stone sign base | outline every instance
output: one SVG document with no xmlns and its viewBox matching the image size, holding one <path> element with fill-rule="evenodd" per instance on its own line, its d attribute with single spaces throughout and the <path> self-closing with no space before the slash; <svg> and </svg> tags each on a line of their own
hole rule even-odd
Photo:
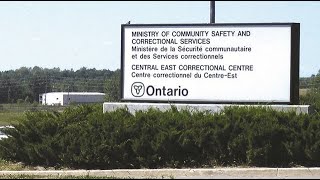
<svg viewBox="0 0 320 180">
<path fill-rule="evenodd" d="M 134 114 L 136 110 L 137 111 L 141 110 L 145 111 L 149 109 L 150 108 L 156 108 L 162 111 L 164 111 L 170 109 L 172 105 L 173 106 L 177 107 L 178 110 L 182 109 L 186 109 L 200 111 L 209 111 L 213 113 L 216 113 L 222 110 L 226 107 L 231 106 L 254 106 L 269 107 L 275 110 L 280 111 L 294 111 L 298 114 L 303 113 L 301 114 L 311 113 L 309 112 L 310 110 L 309 105 L 250 105 L 228 104 L 187 104 L 171 103 L 173 104 L 165 103 L 143 103 L 115 102 L 105 102 L 103 105 L 103 112 L 112 111 L 113 111 L 119 108 L 123 108 L 127 107 L 129 111 L 130 112 Z"/>
</svg>

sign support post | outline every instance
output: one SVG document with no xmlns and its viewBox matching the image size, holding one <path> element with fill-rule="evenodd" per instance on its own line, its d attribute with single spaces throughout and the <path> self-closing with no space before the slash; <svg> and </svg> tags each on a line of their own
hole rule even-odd
<svg viewBox="0 0 320 180">
<path fill-rule="evenodd" d="M 210 23 L 215 23 L 215 1 L 210 1 Z"/>
</svg>

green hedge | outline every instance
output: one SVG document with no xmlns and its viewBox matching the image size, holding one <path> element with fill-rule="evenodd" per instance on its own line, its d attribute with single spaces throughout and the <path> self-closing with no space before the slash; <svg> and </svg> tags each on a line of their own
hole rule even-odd
<svg viewBox="0 0 320 180">
<path fill-rule="evenodd" d="M 313 166 L 320 166 L 320 118 L 315 114 L 311 115 L 279 112 L 267 108 L 257 107 L 233 107 L 227 108 L 219 113 L 213 114 L 206 112 L 193 112 L 186 110 L 178 111 L 174 106 L 169 110 L 163 112 L 155 109 L 150 109 L 146 112 L 140 111 L 134 115 L 125 109 L 119 109 L 113 112 L 102 113 L 102 105 L 84 105 L 79 107 L 67 108 L 63 113 L 53 112 L 28 112 L 25 119 L 15 126 L 15 128 L 6 130 L 10 137 L 0 141 L 0 156 L 7 160 L 23 162 L 30 165 L 55 166 L 90 169 L 98 168 L 103 169 L 128 168 L 194 168 L 220 166 L 236 166 L 240 165 L 272 167 L 288 167 L 296 165 Z"/>
<path fill-rule="evenodd" d="M 305 95 L 304 96 L 300 96 L 300 102 L 301 104 L 305 104 L 310 105 L 310 109 L 312 110 L 312 113 L 319 114 L 320 114 L 320 89 L 318 89 L 312 88 L 314 89 L 310 89 L 310 91 Z"/>
</svg>

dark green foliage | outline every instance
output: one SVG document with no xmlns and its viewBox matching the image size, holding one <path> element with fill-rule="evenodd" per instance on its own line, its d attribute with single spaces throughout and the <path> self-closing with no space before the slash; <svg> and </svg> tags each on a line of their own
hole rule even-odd
<svg viewBox="0 0 320 180">
<path fill-rule="evenodd" d="M 320 88 L 316 89 L 311 89 L 310 92 L 309 92 L 304 96 L 300 97 L 300 104 L 305 104 L 310 105 L 310 106 L 312 113 L 320 115 Z"/>
<path fill-rule="evenodd" d="M 15 129 L 8 129 L 4 131 L 11 137 L 0 141 L 0 152 L 2 158 L 13 161 L 19 161 L 33 165 L 58 166 L 91 169 L 97 168 L 104 169 L 127 168 L 184 168 L 211 167 L 215 165 L 233 166 L 238 165 L 277 167 L 287 167 L 295 165 L 320 166 L 320 124 L 319 117 L 314 114 L 310 115 L 304 114 L 298 115 L 293 112 L 278 112 L 271 109 L 259 107 L 231 107 L 215 114 L 205 112 L 186 110 L 179 110 L 175 107 L 163 112 L 152 108 L 147 111 L 138 111 L 133 115 L 125 108 L 110 112 L 103 113 L 101 105 L 83 105 L 76 107 L 69 107 L 63 113 L 53 112 L 28 112 L 25 119 L 15 126 Z"/>
<path fill-rule="evenodd" d="M 15 124 L 15 129 L 10 129 L 4 130 L 8 135 L 13 136 L 0 142 L 3 149 L 3 156 L 11 160 L 25 161 L 28 164 L 40 164 L 51 165 L 57 162 L 57 157 L 55 153 L 54 145 L 55 141 L 55 136 L 59 130 L 57 118 L 58 118 L 59 114 L 55 113 L 38 112 L 34 113 L 32 112 L 25 113 L 27 118 L 22 120 L 22 122 L 16 125 Z"/>
<path fill-rule="evenodd" d="M 108 79 L 106 80 L 105 91 L 106 95 L 105 100 L 108 102 L 119 102 L 121 97 L 120 91 L 121 93 L 120 83 L 121 73 L 119 69 L 115 71 L 114 71 L 113 75 Z"/>
<path fill-rule="evenodd" d="M 300 104 L 306 104 L 311 105 L 311 109 L 313 110 L 313 113 L 320 114 L 320 69 L 317 74 L 312 76 L 308 78 L 300 78 L 300 87 L 305 88 L 309 89 L 308 90 L 305 96 L 301 96 L 300 99 Z"/>
</svg>

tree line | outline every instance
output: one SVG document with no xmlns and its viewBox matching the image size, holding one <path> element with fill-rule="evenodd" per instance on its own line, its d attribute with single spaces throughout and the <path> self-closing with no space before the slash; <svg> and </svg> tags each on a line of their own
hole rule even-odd
<svg viewBox="0 0 320 180">
<path fill-rule="evenodd" d="M 313 74 L 309 77 L 304 77 L 300 78 L 300 88 L 309 89 L 319 89 L 320 85 L 320 69 L 317 74 Z"/>
<path fill-rule="evenodd" d="M 105 101 L 120 101 L 120 69 L 113 71 L 105 69 L 101 70 L 94 69 L 88 69 L 83 67 L 78 70 L 62 70 L 59 68 L 55 68 L 49 69 L 36 66 L 32 68 L 22 67 L 18 69 L 0 72 L 0 103 L 13 103 L 22 102 L 31 103 L 39 101 L 39 94 L 50 92 L 99 92 L 106 93 Z M 304 77 L 300 78 L 300 88 L 313 89 L 320 89 L 320 69 L 317 74 L 314 74 L 309 77 Z"/>
<path fill-rule="evenodd" d="M 0 72 L 0 103 L 13 103 L 22 102 L 31 103 L 39 101 L 39 94 L 50 92 L 99 92 L 106 93 L 106 101 L 110 100 L 118 101 L 120 97 L 119 86 L 120 88 L 120 69 L 114 71 L 103 69 L 104 70 L 90 69 L 83 67 L 75 71 L 73 69 L 69 70 L 62 70 L 59 68 L 55 68 L 49 69 L 36 66 L 32 68 L 22 67 L 18 69 Z"/>
</svg>

